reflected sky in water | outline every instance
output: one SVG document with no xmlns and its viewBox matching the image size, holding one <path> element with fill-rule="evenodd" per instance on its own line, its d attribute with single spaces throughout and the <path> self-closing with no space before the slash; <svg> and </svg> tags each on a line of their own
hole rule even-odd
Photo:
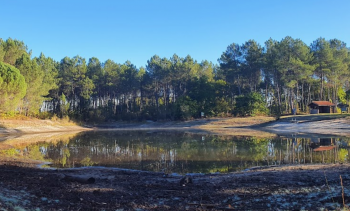
<svg viewBox="0 0 350 211">
<path fill-rule="evenodd" d="M 192 135 L 181 133 L 133 131 L 129 132 L 101 132 L 91 131 L 79 134 L 75 136 L 53 142 L 40 142 L 18 147 L 14 150 L 0 152 L 34 159 L 38 159 L 52 162 L 52 167 L 65 168 L 88 166 L 103 166 L 112 167 L 181 174 L 190 173 L 229 172 L 238 171 L 257 166 L 295 164 L 348 162 L 348 149 L 350 138 L 332 137 L 319 137 L 314 135 L 308 138 L 296 136 L 272 138 Z"/>
</svg>

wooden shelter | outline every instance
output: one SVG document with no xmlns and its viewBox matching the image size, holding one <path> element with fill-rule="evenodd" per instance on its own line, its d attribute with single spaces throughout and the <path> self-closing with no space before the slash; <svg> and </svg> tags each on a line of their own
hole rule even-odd
<svg viewBox="0 0 350 211">
<path fill-rule="evenodd" d="M 334 113 L 335 108 L 335 104 L 332 103 L 328 101 L 311 101 L 313 102 L 308 105 L 310 108 L 310 114 L 328 113 Z"/>
<path fill-rule="evenodd" d="M 333 138 L 313 138 L 311 139 L 310 148 L 312 148 L 314 152 L 321 151 L 328 151 L 333 149 L 336 148 L 335 143 L 335 139 Z"/>
</svg>

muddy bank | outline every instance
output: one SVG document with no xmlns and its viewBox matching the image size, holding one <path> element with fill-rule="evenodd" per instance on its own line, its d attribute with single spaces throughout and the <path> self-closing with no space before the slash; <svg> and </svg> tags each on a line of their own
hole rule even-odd
<svg viewBox="0 0 350 211">
<path fill-rule="evenodd" d="M 1 207 L 11 210 L 16 207 L 28 210 L 34 210 L 38 208 L 42 210 L 301 210 L 320 210 L 325 209 L 332 210 L 344 207 L 343 198 L 346 205 L 350 203 L 350 166 L 338 164 L 328 165 L 308 165 L 277 167 L 225 174 L 192 175 L 190 180 L 185 181 L 181 175 L 166 175 L 162 173 L 158 173 L 101 168 L 88 168 L 69 170 L 50 170 L 13 166 L 9 163 L 0 165 L 1 188 L 0 195 Z M 77 177 L 94 177 L 95 183 L 87 184 L 66 180 L 66 176 Z M 344 190 L 344 197 L 342 193 L 342 186 Z"/>
</svg>

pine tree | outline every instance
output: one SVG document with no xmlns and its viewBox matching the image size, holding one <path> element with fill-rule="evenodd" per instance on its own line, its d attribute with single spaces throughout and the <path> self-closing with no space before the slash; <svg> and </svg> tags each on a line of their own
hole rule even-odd
<svg viewBox="0 0 350 211">
<path fill-rule="evenodd" d="M 23 76 L 18 69 L 8 64 L 6 64 L 2 62 L 0 62 L 0 112 L 14 112 L 17 110 L 20 100 L 24 97 L 26 93 L 27 85 Z"/>
</svg>

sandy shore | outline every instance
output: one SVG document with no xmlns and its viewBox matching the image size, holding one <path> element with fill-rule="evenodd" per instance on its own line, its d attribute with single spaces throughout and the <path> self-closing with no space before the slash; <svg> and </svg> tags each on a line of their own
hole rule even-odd
<svg viewBox="0 0 350 211">
<path fill-rule="evenodd" d="M 65 123 L 48 120 L 39 120 L 35 119 L 29 120 L 0 120 L 0 135 L 8 134 L 60 132 L 67 131 L 102 130 L 172 130 L 203 134 L 228 135 L 251 136 L 268 137 L 277 135 L 294 134 L 320 134 L 346 136 L 350 136 L 350 118 L 346 116 L 329 116 L 325 115 L 315 116 L 309 116 L 305 116 L 289 117 L 283 118 L 277 121 L 272 117 L 227 118 L 220 118 L 200 119 L 181 122 L 154 122 L 150 121 L 138 123 L 113 122 L 95 125 L 91 124 L 83 126 L 79 126 L 71 122 Z"/>
<path fill-rule="evenodd" d="M 74 122 L 60 122 L 49 120 L 30 119 L 22 120 L 16 120 L 0 119 L 0 134 L 31 133 L 39 133 L 57 131 L 55 132 L 66 131 L 88 130 L 90 129 L 87 127 L 82 127 L 73 123 Z"/>
<path fill-rule="evenodd" d="M 350 136 L 350 120 L 346 118 L 341 119 L 325 120 L 320 121 L 302 122 L 288 122 L 282 121 L 274 122 L 260 129 L 264 130 L 264 131 L 273 133 L 281 135 L 282 134 L 292 134 L 290 133 L 299 134 L 320 134 L 327 135 L 346 136 Z"/>
</svg>

